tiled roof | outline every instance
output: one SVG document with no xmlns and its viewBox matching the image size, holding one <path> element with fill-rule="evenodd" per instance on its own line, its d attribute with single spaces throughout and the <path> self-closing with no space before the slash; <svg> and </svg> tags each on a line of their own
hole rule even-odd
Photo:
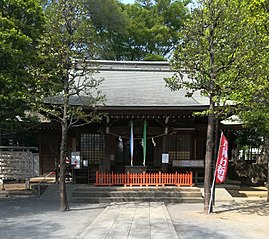
<svg viewBox="0 0 269 239">
<path fill-rule="evenodd" d="M 93 74 L 95 79 L 102 78 L 104 79 L 98 89 L 106 96 L 105 106 L 110 107 L 189 107 L 195 107 L 199 106 L 204 107 L 208 106 L 208 98 L 200 96 L 200 94 L 196 93 L 191 97 L 185 97 L 187 91 L 183 89 L 174 92 L 165 86 L 164 78 L 171 77 L 174 73 L 171 69 L 168 62 L 144 62 L 116 61 L 95 61 L 99 65 L 97 73 Z"/>
</svg>

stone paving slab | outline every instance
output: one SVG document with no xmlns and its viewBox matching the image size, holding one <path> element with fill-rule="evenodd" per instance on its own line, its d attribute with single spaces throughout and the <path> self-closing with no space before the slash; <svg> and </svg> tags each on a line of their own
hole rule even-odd
<svg viewBox="0 0 269 239">
<path fill-rule="evenodd" d="M 159 239 L 168 238 L 173 239 L 178 238 L 174 227 L 165 205 L 164 203 L 130 203 L 126 204 L 113 204 L 109 206 L 76 238 L 78 239 L 105 238 L 110 239 L 117 238 L 123 238 L 134 239 L 138 238 L 149 239 Z"/>
<path fill-rule="evenodd" d="M 154 238 L 171 239 L 169 238 L 191 239 L 196 238 L 217 239 L 236 239 L 240 238 L 249 239 L 268 239 L 269 231 L 269 203 L 264 199 L 259 198 L 254 200 L 246 198 L 236 199 L 232 202 L 226 201 L 221 202 L 217 200 L 213 213 L 209 215 L 203 215 L 203 203 L 197 203 L 188 204 L 176 203 L 167 204 L 159 203 L 128 203 L 106 204 L 92 204 L 70 203 L 71 211 L 65 212 L 59 212 L 60 207 L 58 189 L 56 184 L 53 190 L 49 190 L 40 198 L 35 197 L 23 198 L 19 197 L 9 198 L 0 198 L 0 239 L 55 239 L 62 238 L 66 239 L 87 238 L 113 238 L 122 239 L 126 238 L 131 239 L 136 238 L 141 239 Z"/>
</svg>

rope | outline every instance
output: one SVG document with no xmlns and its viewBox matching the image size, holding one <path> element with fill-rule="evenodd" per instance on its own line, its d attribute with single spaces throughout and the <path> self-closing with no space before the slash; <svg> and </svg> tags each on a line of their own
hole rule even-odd
<svg viewBox="0 0 269 239">
<path fill-rule="evenodd" d="M 106 134 L 112 135 L 119 138 L 120 137 L 125 139 L 129 139 L 131 137 L 127 137 L 120 135 L 115 134 L 111 132 L 109 132 Z M 153 137 L 153 139 L 164 136 L 164 135 L 168 135 L 165 133 L 164 133 L 151 137 L 147 137 L 147 139 L 152 139 Z M 135 137 L 133 138 L 137 140 L 141 139 L 142 141 L 143 137 Z"/>
</svg>

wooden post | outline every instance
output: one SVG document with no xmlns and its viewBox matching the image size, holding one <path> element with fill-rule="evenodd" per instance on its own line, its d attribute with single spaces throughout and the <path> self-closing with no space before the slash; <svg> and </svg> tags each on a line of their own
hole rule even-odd
<svg viewBox="0 0 269 239">
<path fill-rule="evenodd" d="M 98 186 L 99 184 L 99 178 L 98 171 L 96 171 L 96 181 L 95 185 Z"/>
<path fill-rule="evenodd" d="M 168 123 L 169 119 L 168 115 L 165 119 L 164 133 L 165 135 L 163 137 L 163 149 L 162 153 L 168 153 Z M 162 163 L 162 171 L 163 173 L 167 173 L 168 171 L 168 163 Z"/>
<path fill-rule="evenodd" d="M 193 174 L 191 170 L 190 175 L 190 186 L 193 186 Z"/>
<path fill-rule="evenodd" d="M 28 177 L 25 181 L 25 188 L 28 190 L 30 190 L 30 180 Z"/>
<path fill-rule="evenodd" d="M 4 183 L 4 179 L 0 178 L 1 190 L 5 190 Z"/>
<path fill-rule="evenodd" d="M 168 142 L 167 135 L 164 135 L 163 138 L 163 153 L 168 153 Z M 163 173 L 167 173 L 168 171 L 168 163 L 162 163 L 162 171 Z"/>
</svg>

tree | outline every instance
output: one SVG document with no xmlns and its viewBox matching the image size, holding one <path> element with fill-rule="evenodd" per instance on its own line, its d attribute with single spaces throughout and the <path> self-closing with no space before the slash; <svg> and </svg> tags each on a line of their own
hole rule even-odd
<svg viewBox="0 0 269 239">
<path fill-rule="evenodd" d="M 37 51 L 38 41 L 42 35 L 44 22 L 44 18 L 42 9 L 37 0 L 30 0 L 26 1 L 18 0 L 2 0 L 0 3 L 0 103 L 1 107 L 0 114 L 0 121 L 4 121 L 7 119 L 13 119 L 17 115 L 23 116 L 24 110 L 28 108 L 27 104 L 25 100 L 28 94 L 28 89 L 33 85 L 34 79 L 29 72 L 36 64 L 38 56 Z"/>
<path fill-rule="evenodd" d="M 188 10 L 187 6 L 190 0 L 162 0 L 138 1 L 134 4 L 123 4 L 116 0 L 84 0 L 85 11 L 91 20 L 92 26 L 95 30 L 94 34 L 95 36 L 94 52 L 93 59 L 120 60 L 164 60 L 170 57 L 175 47 L 176 43 L 180 41 L 178 35 L 182 27 L 182 25 L 188 14 Z M 44 8 L 50 5 L 50 0 L 43 0 L 43 4 Z"/>
<path fill-rule="evenodd" d="M 83 0 L 71 1 L 73 0 L 54 0 L 49 2 L 45 9 L 46 21 L 46 30 L 43 38 L 40 44 L 40 54 L 42 57 L 41 61 L 42 68 L 37 68 L 34 75 L 40 80 L 33 90 L 35 98 L 38 95 L 39 102 L 32 104 L 35 110 L 60 123 L 61 127 L 60 166 L 60 198 L 61 206 L 60 210 L 65 211 L 69 209 L 66 192 L 65 178 L 66 168 L 66 158 L 68 157 L 67 140 L 68 132 L 71 127 L 90 122 L 99 119 L 99 115 L 95 114 L 95 105 L 104 99 L 97 90 L 100 81 L 96 80 L 92 77 L 93 70 L 91 70 L 89 59 L 95 54 L 95 29 L 92 24 L 92 21 L 87 12 Z"/>
<path fill-rule="evenodd" d="M 121 36 L 117 42 L 120 42 L 117 47 L 117 60 L 144 60 L 147 54 L 156 55 L 158 60 L 158 55 L 168 59 L 175 46 L 180 40 L 178 36 L 179 32 L 181 31 L 182 25 L 188 14 L 188 10 L 187 6 L 190 1 L 186 0 L 179 0 L 175 1 L 171 0 L 149 0 L 147 1 L 137 0 L 135 4 L 128 4 L 126 5 L 122 4 L 123 11 L 129 16 L 129 23 L 127 26 L 127 34 Z"/>
<path fill-rule="evenodd" d="M 95 29 L 92 33 L 95 37 L 95 42 L 94 46 L 95 48 L 93 58 L 96 59 L 105 59 L 107 60 L 112 59 L 116 59 L 118 54 L 121 54 L 119 49 L 122 43 L 121 39 L 127 37 L 127 27 L 129 23 L 128 17 L 126 13 L 122 9 L 121 4 L 116 0 L 84 0 L 82 4 L 83 4 L 85 10 L 85 14 L 90 18 L 91 22 L 91 27 Z M 45 10 L 51 4 L 51 0 L 42 0 L 42 5 Z"/>
<path fill-rule="evenodd" d="M 96 33 L 96 39 L 95 43 L 96 47 L 96 52 L 94 56 L 95 59 L 107 59 L 105 60 L 113 59 L 117 59 L 117 55 L 121 53 L 119 49 L 122 43 L 123 42 L 119 41 L 127 36 L 127 27 L 129 23 L 128 17 L 126 13 L 122 11 L 121 6 L 117 0 L 85 0 L 85 7 L 87 14 L 91 19 Z"/>
<path fill-rule="evenodd" d="M 207 141 L 206 145 L 205 166 L 204 191 L 205 196 L 204 205 L 204 213 L 210 213 L 209 203 L 211 194 L 210 190 L 212 170 L 212 160 L 214 156 L 214 141 L 215 121 L 224 116 L 232 112 L 234 107 L 228 102 L 232 99 L 231 92 L 245 84 L 245 80 L 250 76 L 255 66 L 253 61 L 254 55 L 252 50 L 255 43 L 255 38 L 252 34 L 254 30 L 251 26 L 247 28 L 244 25 L 244 11 L 246 6 L 244 1 L 230 0 L 204 0 L 199 1 L 198 8 L 194 9 L 189 18 L 185 23 L 181 35 L 181 41 L 178 45 L 173 58 L 173 66 L 179 72 L 171 78 L 167 79 L 167 83 L 172 90 L 176 90 L 185 86 L 189 91 L 188 96 L 190 96 L 196 91 L 209 98 L 209 110 L 205 112 L 208 116 Z M 183 75 L 187 75 L 189 79 L 184 78 Z"/>
<path fill-rule="evenodd" d="M 269 13 L 268 8 L 269 4 L 268 0 L 249 1 L 246 1 L 246 9 L 243 13 L 245 16 L 245 24 L 254 27 L 255 30 L 252 35 L 255 39 L 255 45 L 249 46 L 249 51 L 253 53 L 250 59 L 255 67 L 252 67 L 251 73 L 240 88 L 235 89 L 232 93 L 233 99 L 237 104 L 241 106 L 239 109 L 238 114 L 243 121 L 246 127 L 250 127 L 256 129 L 257 132 L 264 136 L 263 146 L 264 150 L 264 156 L 267 161 L 269 167 L 269 127 L 268 123 L 269 117 L 269 103 L 268 99 L 269 95 L 269 81 L 268 77 L 269 73 L 268 63 L 269 25 L 268 21 Z M 269 185 L 269 168 L 268 166 L 267 181 L 267 185 Z M 267 201 L 269 201 L 269 186 L 267 192 Z"/>
</svg>

